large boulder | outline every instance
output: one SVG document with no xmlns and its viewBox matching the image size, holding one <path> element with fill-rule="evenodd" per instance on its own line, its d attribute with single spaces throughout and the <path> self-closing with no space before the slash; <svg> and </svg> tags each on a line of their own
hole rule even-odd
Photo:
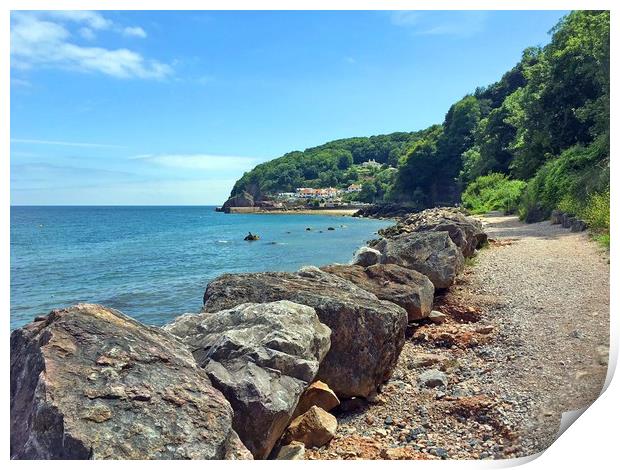
<svg viewBox="0 0 620 470">
<path fill-rule="evenodd" d="M 244 190 L 243 192 L 232 196 L 224 203 L 222 207 L 222 211 L 229 213 L 231 207 L 254 207 L 255 203 L 253 196 Z"/>
<path fill-rule="evenodd" d="M 462 252 L 452 241 L 447 232 L 417 232 L 412 234 L 402 235 L 393 239 L 382 239 L 373 247 L 382 252 L 382 264 L 394 264 L 417 271 L 427 276 L 437 289 L 446 288 L 452 284 L 457 274 L 464 268 L 464 258 Z"/>
<path fill-rule="evenodd" d="M 381 258 L 381 254 L 378 250 L 365 246 L 361 246 L 356 252 L 353 259 L 352 264 L 361 266 L 365 267 L 373 265 L 380 263 Z"/>
<path fill-rule="evenodd" d="M 443 207 L 429 209 L 410 215 L 396 225 L 384 229 L 379 232 L 384 238 L 394 238 L 404 234 L 418 232 L 447 232 L 452 240 L 460 249 L 465 257 L 470 257 L 474 255 L 476 249 L 480 248 L 487 240 L 487 235 L 484 231 L 481 222 L 475 218 L 466 216 L 456 208 Z"/>
<path fill-rule="evenodd" d="M 10 398 L 11 459 L 207 459 L 252 458 L 232 428 L 233 410 L 220 392 L 214 388 L 182 343 L 173 336 L 154 327 L 148 327 L 114 310 L 97 305 L 81 304 L 67 309 L 56 310 L 11 334 Z"/>
<path fill-rule="evenodd" d="M 416 271 L 393 264 L 377 264 L 366 267 L 355 265 L 348 265 L 337 264 L 321 267 L 322 270 L 351 281 L 359 287 L 374 294 L 380 299 L 390 301 L 402 307 L 407 311 L 409 320 L 418 320 L 427 316 L 431 312 L 434 294 L 434 286 L 427 276 Z"/>
<path fill-rule="evenodd" d="M 405 310 L 391 302 L 379 300 L 376 296 L 339 277 L 322 271 L 315 267 L 306 267 L 295 273 L 276 272 L 237 274 L 226 274 L 208 284 L 204 297 L 204 312 L 215 312 L 249 302 L 269 302 L 279 300 L 288 300 L 313 307 L 321 321 L 331 328 L 331 348 L 320 367 L 317 379 L 326 383 L 339 397 L 367 396 L 376 390 L 377 386 L 389 378 L 404 344 L 407 315 Z"/>
<path fill-rule="evenodd" d="M 191 349 L 198 364 L 203 367 L 215 387 L 219 389 L 230 402 L 234 411 L 234 427 L 243 442 L 256 458 L 266 458 L 292 418 L 300 397 L 306 388 L 314 379 L 318 371 L 320 362 L 330 349 L 330 329 L 320 322 L 313 308 L 288 301 L 280 301 L 263 304 L 242 304 L 231 309 L 217 312 L 181 316 L 163 328 L 178 337 Z"/>
</svg>

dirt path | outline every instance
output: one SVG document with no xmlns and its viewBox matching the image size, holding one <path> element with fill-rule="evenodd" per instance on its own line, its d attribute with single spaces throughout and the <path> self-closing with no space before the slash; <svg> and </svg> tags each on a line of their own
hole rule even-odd
<svg viewBox="0 0 620 470">
<path fill-rule="evenodd" d="M 513 217 L 490 215 L 483 219 L 492 242 L 488 248 L 481 251 L 450 291 L 436 300 L 435 308 L 447 314 L 447 321 L 440 325 L 424 322 L 410 327 L 409 336 L 392 377 L 371 404 L 358 399 L 344 403 L 338 413 L 339 428 L 337 437 L 325 448 L 307 451 L 306 458 L 465 458 L 483 459 L 519 457 L 538 452 L 551 444 L 557 432 L 562 412 L 584 407 L 598 397 L 606 375 L 606 348 L 609 343 L 609 264 L 606 254 L 583 233 L 574 233 L 547 222 L 525 225 Z M 436 386 L 423 382 L 424 373 L 437 375 Z"/>
</svg>

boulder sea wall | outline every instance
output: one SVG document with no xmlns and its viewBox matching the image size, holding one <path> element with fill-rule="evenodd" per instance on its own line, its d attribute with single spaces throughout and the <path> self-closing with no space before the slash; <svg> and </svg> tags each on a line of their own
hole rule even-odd
<svg viewBox="0 0 620 470">
<path fill-rule="evenodd" d="M 214 388 L 182 343 L 173 336 L 157 328 L 145 326 L 115 310 L 92 304 L 80 304 L 66 309 L 56 310 L 11 334 L 10 397 L 11 459 L 246 459 L 252 457 L 232 428 L 233 412 L 231 406 L 220 392 Z"/>
<path fill-rule="evenodd" d="M 457 208 L 443 207 L 423 210 L 405 217 L 395 225 L 379 231 L 380 235 L 385 238 L 395 238 L 404 234 L 419 232 L 447 232 L 452 240 L 459 248 L 465 257 L 470 257 L 488 240 L 480 221 L 472 217 L 468 217 Z"/>
<path fill-rule="evenodd" d="M 402 308 L 388 301 L 379 300 L 376 296 L 339 277 L 322 271 L 315 267 L 306 267 L 294 273 L 278 272 L 238 274 L 229 274 L 221 276 L 209 283 L 205 292 L 203 312 L 215 312 L 244 303 L 259 303 L 286 300 L 313 307 L 322 323 L 331 328 L 331 348 L 321 364 L 317 379 L 323 381 L 340 397 L 368 396 L 389 378 L 404 344 L 407 319 L 407 312 Z"/>
<path fill-rule="evenodd" d="M 263 304 L 242 304 L 231 309 L 210 313 L 182 315 L 163 328 L 181 339 L 193 353 L 198 365 L 204 369 L 215 387 L 222 392 L 232 405 L 234 412 L 233 426 L 246 446 L 257 459 L 266 458 L 292 418 L 300 397 L 316 376 L 321 361 L 329 351 L 331 330 L 320 322 L 313 308 L 288 301 L 279 301 Z"/>
<path fill-rule="evenodd" d="M 382 264 L 394 264 L 417 271 L 427 276 L 431 281 L 436 289 L 448 288 L 453 283 L 457 275 L 464 268 L 464 258 L 462 252 L 452 241 L 448 232 L 416 232 L 409 234 L 405 234 L 392 239 L 382 239 L 372 247 L 382 252 Z"/>
<path fill-rule="evenodd" d="M 365 268 L 357 265 L 348 265 L 337 264 L 321 267 L 322 270 L 351 281 L 359 287 L 374 294 L 380 299 L 390 301 L 404 308 L 407 312 L 409 321 L 418 320 L 424 318 L 431 312 L 434 294 L 434 285 L 427 276 L 416 271 L 393 264 L 375 264 Z"/>
</svg>

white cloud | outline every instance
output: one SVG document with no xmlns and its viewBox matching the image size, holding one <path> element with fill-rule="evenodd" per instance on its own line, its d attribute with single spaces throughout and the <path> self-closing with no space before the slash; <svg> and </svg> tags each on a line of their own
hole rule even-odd
<svg viewBox="0 0 620 470">
<path fill-rule="evenodd" d="M 16 12 L 12 14 L 11 35 L 11 62 L 14 67 L 28 69 L 37 66 L 57 67 L 85 72 L 96 72 L 119 78 L 162 79 L 172 74 L 172 69 L 169 65 L 153 60 L 147 59 L 140 54 L 125 48 L 117 49 L 107 49 L 103 47 L 88 47 L 79 45 L 71 41 L 71 33 L 66 22 L 77 23 L 80 27 L 77 32 L 88 39 L 94 39 L 94 29 L 99 30 L 110 28 L 113 24 L 97 12 Z M 147 34 L 139 27 L 132 27 L 135 36 L 138 29 L 145 35 Z"/>
<path fill-rule="evenodd" d="M 69 21 L 84 24 L 93 29 L 100 30 L 107 29 L 111 27 L 113 23 L 104 17 L 98 12 L 82 10 L 68 10 L 66 11 L 47 11 L 33 12 L 33 15 L 47 17 L 60 20 L 61 21 Z"/>
<path fill-rule="evenodd" d="M 136 26 L 132 27 L 125 27 L 123 30 L 123 34 L 126 36 L 144 38 L 148 37 L 147 36 L 146 32 L 140 27 Z"/>
<path fill-rule="evenodd" d="M 148 154 L 131 157 L 134 160 L 140 160 L 160 166 L 185 170 L 230 171 L 249 170 L 260 161 L 254 157 L 230 156 L 202 154 L 164 154 L 156 155 Z"/>
<path fill-rule="evenodd" d="M 391 23 L 397 26 L 411 29 L 415 35 L 448 35 L 468 37 L 483 31 L 489 13 L 482 11 L 438 11 L 434 12 L 422 11 L 397 11 L 390 14 Z"/>
<path fill-rule="evenodd" d="M 113 148 L 126 148 L 118 145 L 95 143 L 83 142 L 56 141 L 33 139 L 29 139 L 11 138 L 11 143 L 31 144 L 48 145 L 67 146 L 76 147 L 90 147 Z"/>
</svg>

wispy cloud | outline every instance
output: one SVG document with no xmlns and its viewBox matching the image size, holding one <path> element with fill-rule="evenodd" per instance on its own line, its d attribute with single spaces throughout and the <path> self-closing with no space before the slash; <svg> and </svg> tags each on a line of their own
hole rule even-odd
<svg viewBox="0 0 620 470">
<path fill-rule="evenodd" d="M 45 163 L 46 162 L 32 162 L 34 163 L 16 164 L 11 165 L 11 182 L 17 184 L 19 188 L 44 187 L 54 187 L 64 183 L 73 184 L 77 181 L 83 184 L 106 183 L 121 181 L 136 180 L 136 175 L 130 172 L 96 168 L 78 167 Z"/>
<path fill-rule="evenodd" d="M 469 37 L 483 31 L 486 24 L 488 13 L 484 11 L 439 11 L 435 12 L 419 11 L 397 11 L 391 13 L 390 20 L 394 25 L 412 30 L 415 35 L 449 35 L 465 37 Z"/>
<path fill-rule="evenodd" d="M 31 139 L 11 138 L 11 143 L 31 144 L 44 145 L 68 146 L 72 147 L 115 148 L 126 148 L 126 147 L 119 145 L 97 143 L 83 142 L 60 141 L 48 140 Z"/>
<path fill-rule="evenodd" d="M 134 160 L 140 160 L 152 164 L 165 167 L 188 170 L 227 171 L 231 171 L 248 170 L 261 160 L 254 157 L 230 156 L 202 154 L 148 154 L 129 157 Z"/>
<path fill-rule="evenodd" d="M 133 27 L 127 27 L 123 28 L 123 34 L 126 36 L 144 38 L 148 37 L 147 36 L 146 32 L 140 27 L 135 26 Z"/>
<path fill-rule="evenodd" d="M 404 10 L 402 11 L 397 11 L 391 12 L 391 19 L 392 23 L 398 26 L 409 26 L 417 24 L 420 19 L 422 15 L 422 12 L 416 11 L 410 11 Z"/>
<path fill-rule="evenodd" d="M 83 38 L 91 41 L 96 38 L 96 31 L 110 29 L 117 30 L 116 25 L 97 12 L 81 11 L 51 11 L 47 12 L 14 12 L 11 17 L 11 63 L 14 68 L 29 69 L 37 66 L 56 67 L 87 72 L 96 72 L 118 78 L 162 79 L 172 74 L 171 65 L 143 57 L 140 53 L 124 48 L 118 49 L 79 45 L 74 40 L 75 33 Z M 119 29 L 122 34 L 146 38 L 146 33 L 141 27 L 133 26 Z M 77 27 L 73 34 L 69 25 Z"/>
</svg>

